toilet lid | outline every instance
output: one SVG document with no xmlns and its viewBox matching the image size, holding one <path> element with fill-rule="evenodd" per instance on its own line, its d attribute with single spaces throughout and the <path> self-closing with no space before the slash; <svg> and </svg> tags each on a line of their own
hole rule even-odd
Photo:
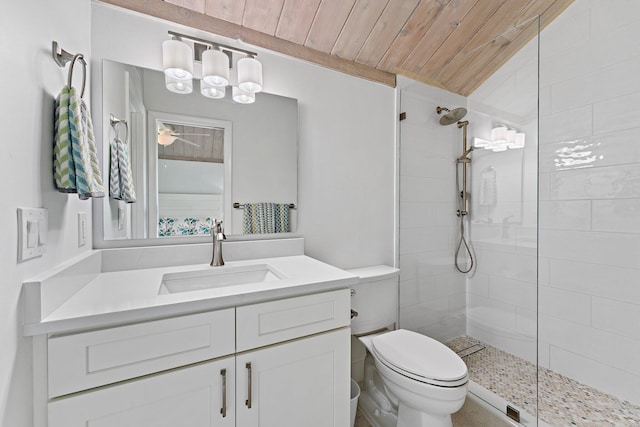
<svg viewBox="0 0 640 427">
<path fill-rule="evenodd" d="M 454 352 L 443 344 L 429 337 L 413 332 L 401 329 L 373 337 L 372 346 L 376 354 L 385 365 L 399 373 L 417 380 L 438 385 L 449 386 L 457 386 L 467 381 L 467 368 L 463 360 Z"/>
</svg>

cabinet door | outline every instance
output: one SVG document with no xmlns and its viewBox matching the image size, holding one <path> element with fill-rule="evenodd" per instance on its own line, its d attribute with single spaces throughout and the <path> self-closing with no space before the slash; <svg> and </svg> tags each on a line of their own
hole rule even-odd
<svg viewBox="0 0 640 427">
<path fill-rule="evenodd" d="M 347 328 L 294 341 L 238 355 L 236 359 L 236 378 L 237 391 L 236 408 L 237 427 L 343 427 L 349 425 L 349 403 L 350 399 L 349 360 L 350 330 Z"/>
<path fill-rule="evenodd" d="M 235 393 L 234 357 L 227 358 L 162 373 L 51 401 L 48 406 L 49 427 L 235 427 Z M 222 394 L 226 384 L 226 396 Z"/>
</svg>

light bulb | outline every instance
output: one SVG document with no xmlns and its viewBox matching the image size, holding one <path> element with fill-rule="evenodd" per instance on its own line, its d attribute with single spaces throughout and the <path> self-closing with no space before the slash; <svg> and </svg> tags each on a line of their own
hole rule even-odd
<svg viewBox="0 0 640 427">
<path fill-rule="evenodd" d="M 183 80 L 173 78 L 165 74 L 165 82 L 166 88 L 170 91 L 181 94 L 188 94 L 192 92 L 193 88 L 193 82 L 191 79 Z"/>
<path fill-rule="evenodd" d="M 201 94 L 206 97 L 217 99 L 224 98 L 226 93 L 226 89 L 223 85 L 222 87 L 208 84 L 205 80 L 200 81 Z"/>
</svg>

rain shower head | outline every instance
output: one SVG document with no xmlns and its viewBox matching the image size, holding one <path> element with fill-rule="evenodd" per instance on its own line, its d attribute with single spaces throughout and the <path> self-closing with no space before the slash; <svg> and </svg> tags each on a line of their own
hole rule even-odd
<svg viewBox="0 0 640 427">
<path fill-rule="evenodd" d="M 467 113 L 467 109 L 462 107 L 456 108 L 452 110 L 447 108 L 438 106 L 436 109 L 437 114 L 442 114 L 444 111 L 446 114 L 440 118 L 439 123 L 442 125 L 450 125 L 457 122 L 463 118 Z"/>
</svg>

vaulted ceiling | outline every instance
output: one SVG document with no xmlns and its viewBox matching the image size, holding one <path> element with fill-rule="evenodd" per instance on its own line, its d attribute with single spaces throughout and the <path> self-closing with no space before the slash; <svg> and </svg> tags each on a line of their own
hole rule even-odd
<svg viewBox="0 0 640 427">
<path fill-rule="evenodd" d="M 104 0 L 113 4 L 234 39 L 242 38 L 245 42 L 306 60 L 347 73 L 393 86 L 398 74 L 466 96 L 471 93 L 537 34 L 539 14 L 541 29 L 562 12 L 573 0 Z"/>
</svg>

